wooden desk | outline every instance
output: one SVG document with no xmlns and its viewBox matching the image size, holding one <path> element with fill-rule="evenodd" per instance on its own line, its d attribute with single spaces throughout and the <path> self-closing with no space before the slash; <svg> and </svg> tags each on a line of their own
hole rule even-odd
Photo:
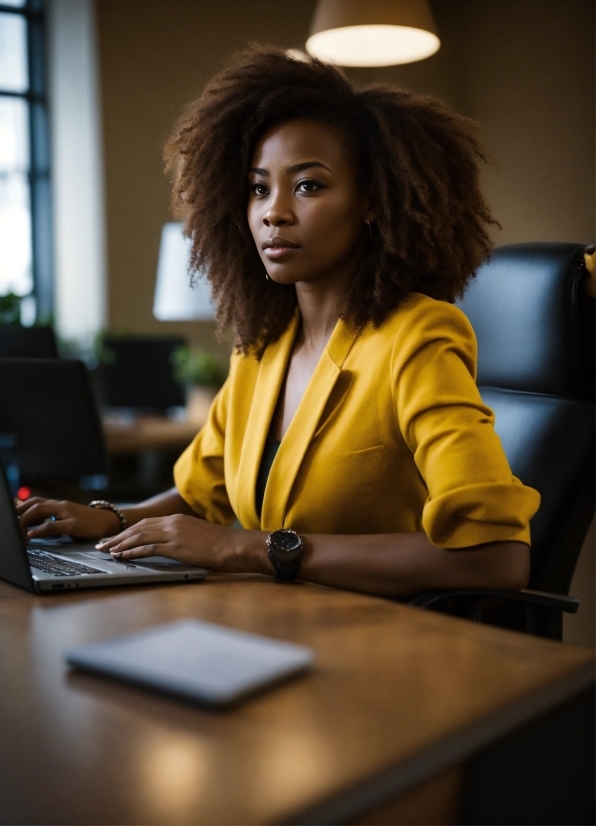
<svg viewBox="0 0 596 826">
<path fill-rule="evenodd" d="M 118 589 L 39 598 L 0 583 L 0 643 L 2 678 L 0 697 L 0 807 L 2 823 L 91 824 L 177 824 L 256 823 L 405 822 L 362 814 L 434 777 L 442 784 L 441 800 L 457 800 L 458 768 L 444 774 L 499 736 L 559 705 L 594 683 L 593 655 L 590 651 L 482 626 L 378 599 L 304 584 L 284 585 L 257 576 L 209 577 L 203 583 Z M 80 643 L 101 640 L 183 617 L 196 617 L 314 646 L 317 658 L 313 672 L 225 712 L 208 711 L 97 677 L 67 672 L 63 650 Z M 453 804 L 429 821 L 402 815 L 407 823 L 456 823 Z"/>
<path fill-rule="evenodd" d="M 141 453 L 145 451 L 173 450 L 182 452 L 197 434 L 200 428 L 200 423 L 188 421 L 179 421 L 157 416 L 143 416 L 130 421 L 107 419 L 103 422 L 103 427 L 107 450 L 109 454 L 114 456 L 129 453 Z"/>
</svg>

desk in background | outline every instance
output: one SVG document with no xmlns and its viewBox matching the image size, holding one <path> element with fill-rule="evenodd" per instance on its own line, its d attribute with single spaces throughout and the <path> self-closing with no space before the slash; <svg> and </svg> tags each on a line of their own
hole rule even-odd
<svg viewBox="0 0 596 826">
<path fill-rule="evenodd" d="M 102 422 L 106 446 L 112 467 L 110 496 L 121 501 L 138 501 L 173 486 L 172 470 L 174 462 L 196 435 L 202 425 L 200 421 L 170 419 L 164 416 L 139 416 L 130 419 L 106 416 Z"/>
<path fill-rule="evenodd" d="M 561 784 L 594 781 L 578 747 L 587 739 L 587 755 L 593 754 L 593 739 L 584 719 L 591 706 L 586 692 L 594 685 L 594 652 L 471 623 L 380 599 L 306 584 L 279 584 L 263 576 L 210 576 L 199 584 L 138 587 L 39 598 L 0 582 L 0 649 L 2 656 L 0 791 L 2 823 L 119 824 L 342 823 L 589 822 L 568 807 L 567 796 L 578 792 L 552 782 L 552 769 L 562 764 Z M 311 673 L 225 712 L 213 712 L 94 676 L 67 672 L 62 652 L 77 644 L 110 638 L 183 617 L 195 617 L 312 646 L 318 659 Z M 536 819 L 529 820 L 523 799 L 525 792 Z"/>
<path fill-rule="evenodd" d="M 175 420 L 160 416 L 140 416 L 130 420 L 114 418 L 105 418 L 103 422 L 104 435 L 108 454 L 113 457 L 124 454 L 137 454 L 147 451 L 158 451 L 162 450 L 182 452 L 197 434 L 201 426 L 201 422 L 182 420 Z"/>
</svg>

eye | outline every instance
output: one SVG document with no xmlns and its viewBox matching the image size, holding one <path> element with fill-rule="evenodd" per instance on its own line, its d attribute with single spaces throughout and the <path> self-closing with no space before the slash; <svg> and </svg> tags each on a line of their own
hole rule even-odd
<svg viewBox="0 0 596 826">
<path fill-rule="evenodd" d="M 258 197 L 262 197 L 268 193 L 268 189 L 264 184 L 260 183 L 253 183 L 250 187 L 251 192 Z"/>
<path fill-rule="evenodd" d="M 318 181 L 310 179 L 300 181 L 297 185 L 296 191 L 308 194 L 312 193 L 324 188 L 324 185 Z"/>
</svg>

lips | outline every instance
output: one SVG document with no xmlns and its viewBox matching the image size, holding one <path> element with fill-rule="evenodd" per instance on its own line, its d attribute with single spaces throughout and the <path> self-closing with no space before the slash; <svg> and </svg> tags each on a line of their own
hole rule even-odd
<svg viewBox="0 0 596 826">
<path fill-rule="evenodd" d="M 295 254 L 300 248 L 298 245 L 282 237 L 276 236 L 276 237 L 265 240 L 262 245 L 263 250 L 266 257 L 271 260 L 282 260 Z"/>
<path fill-rule="evenodd" d="M 267 239 L 263 242 L 262 247 L 264 250 L 273 248 L 296 249 L 300 246 L 280 236 L 277 236 L 272 238 Z"/>
</svg>

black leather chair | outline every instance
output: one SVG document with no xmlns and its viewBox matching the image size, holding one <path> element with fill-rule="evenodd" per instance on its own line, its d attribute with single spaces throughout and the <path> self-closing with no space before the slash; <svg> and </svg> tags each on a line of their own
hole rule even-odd
<svg viewBox="0 0 596 826">
<path fill-rule="evenodd" d="M 52 327 L 48 326 L 22 327 L 14 325 L 1 325 L 0 330 L 0 357 L 53 358 L 59 358 L 56 340 Z"/>
<path fill-rule="evenodd" d="M 427 592 L 410 600 L 413 605 L 447 611 L 557 639 L 562 637 L 562 611 L 576 613 L 580 601 L 567 595 L 579 553 L 595 510 L 594 301 L 586 290 L 587 273 L 583 254 L 592 248 L 570 243 L 534 243 L 498 247 L 488 264 L 482 267 L 459 304 L 470 320 L 476 332 L 479 349 L 477 382 L 483 399 L 496 413 L 495 427 L 515 475 L 540 492 L 543 501 L 532 522 L 531 576 L 528 590 L 517 592 L 469 590 Z"/>
</svg>

